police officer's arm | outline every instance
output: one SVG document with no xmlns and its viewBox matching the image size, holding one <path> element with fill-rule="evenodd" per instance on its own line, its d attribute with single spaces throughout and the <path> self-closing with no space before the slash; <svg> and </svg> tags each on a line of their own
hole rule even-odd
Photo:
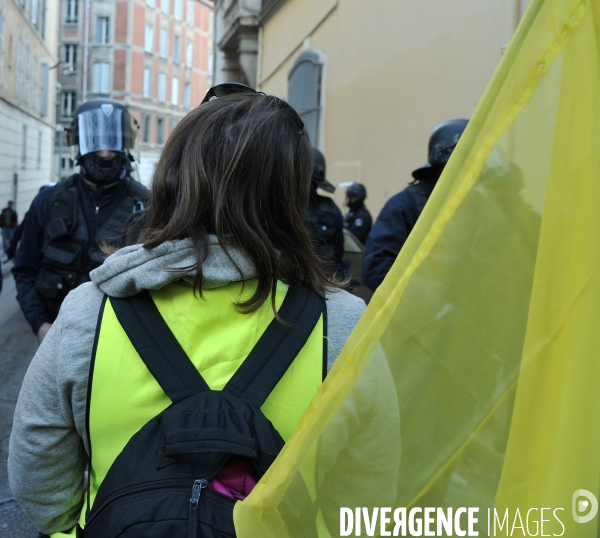
<svg viewBox="0 0 600 538">
<path fill-rule="evenodd" d="M 29 210 L 28 218 L 24 220 L 23 235 L 18 247 L 12 272 L 14 277 L 17 291 L 17 299 L 25 317 L 36 335 L 43 324 L 49 321 L 45 312 L 42 300 L 36 290 L 35 282 L 41 267 L 44 232 L 47 216 L 48 204 L 52 194 L 53 188 L 46 188 L 35 197 Z"/>
<path fill-rule="evenodd" d="M 362 265 L 362 280 L 373 292 L 380 285 L 393 264 L 419 215 L 414 215 L 414 211 L 410 204 L 409 194 L 405 190 L 390 199 L 383 208 L 372 229 L 363 252 Z"/>
</svg>

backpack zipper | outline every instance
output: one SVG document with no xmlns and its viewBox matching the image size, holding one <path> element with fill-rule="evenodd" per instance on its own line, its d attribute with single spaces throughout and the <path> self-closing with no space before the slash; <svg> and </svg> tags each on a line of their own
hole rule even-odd
<svg viewBox="0 0 600 538">
<path fill-rule="evenodd" d="M 155 483 L 149 486 L 136 486 L 120 490 L 119 492 L 106 498 L 97 508 L 93 507 L 92 511 L 94 512 L 86 523 L 87 528 L 100 514 L 108 505 L 122 497 L 128 495 L 160 488 L 168 488 L 189 487 L 190 483 L 190 479 L 186 481 L 170 481 L 158 483 Z"/>
<path fill-rule="evenodd" d="M 188 538 L 197 538 L 198 534 L 198 505 L 202 489 L 207 487 L 208 483 L 206 479 L 197 479 L 193 484 L 189 510 L 189 529 Z"/>
</svg>

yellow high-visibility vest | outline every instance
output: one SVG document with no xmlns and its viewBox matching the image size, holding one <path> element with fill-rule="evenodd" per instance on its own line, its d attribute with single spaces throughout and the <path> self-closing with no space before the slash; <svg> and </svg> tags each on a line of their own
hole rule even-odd
<svg viewBox="0 0 600 538">
<path fill-rule="evenodd" d="M 171 402 L 139 356 L 120 324 L 108 300 L 104 304 L 95 351 L 92 358 L 89 398 L 89 435 L 91 446 L 90 500 L 92 507 L 97 492 L 112 464 L 132 436 L 150 420 L 169 406 Z M 241 314 L 235 304 L 250 297 L 256 289 L 257 280 L 253 280 L 203 291 L 203 298 L 194 295 L 190 286 L 182 283 L 174 283 L 157 290 L 152 290 L 151 295 L 160 313 L 190 359 L 212 390 L 221 390 L 240 366 L 274 317 L 269 299 L 252 314 Z M 322 314 L 306 344 L 260 409 L 287 442 L 300 417 L 322 383 L 323 367 L 323 316 Z M 278 283 L 275 304 L 280 308 L 288 288 L 286 284 Z M 310 491 L 314 491 L 314 477 L 306 476 Z M 80 518 L 80 526 L 85 524 L 86 500 Z M 75 534 L 55 533 L 52 538 L 71 536 Z"/>
</svg>

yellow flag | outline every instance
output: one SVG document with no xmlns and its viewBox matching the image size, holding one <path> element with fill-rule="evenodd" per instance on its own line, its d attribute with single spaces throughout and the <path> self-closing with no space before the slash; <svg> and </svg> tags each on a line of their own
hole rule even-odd
<svg viewBox="0 0 600 538">
<path fill-rule="evenodd" d="M 540 536 L 597 537 L 600 476 L 600 134 L 600 0 L 533 0 L 413 233 L 350 338 L 335 365 L 274 465 L 246 500 L 237 503 L 234 514 L 238 537 L 418 535 Z"/>
</svg>

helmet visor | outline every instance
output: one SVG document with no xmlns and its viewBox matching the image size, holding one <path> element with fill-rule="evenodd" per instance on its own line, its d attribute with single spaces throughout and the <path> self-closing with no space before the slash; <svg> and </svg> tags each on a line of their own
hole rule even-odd
<svg viewBox="0 0 600 538">
<path fill-rule="evenodd" d="M 135 144 L 135 129 L 130 115 L 111 105 L 102 105 L 101 108 L 89 110 L 78 114 L 77 123 L 79 154 L 83 156 L 89 153 L 105 150 L 125 152 L 134 148 Z"/>
</svg>

